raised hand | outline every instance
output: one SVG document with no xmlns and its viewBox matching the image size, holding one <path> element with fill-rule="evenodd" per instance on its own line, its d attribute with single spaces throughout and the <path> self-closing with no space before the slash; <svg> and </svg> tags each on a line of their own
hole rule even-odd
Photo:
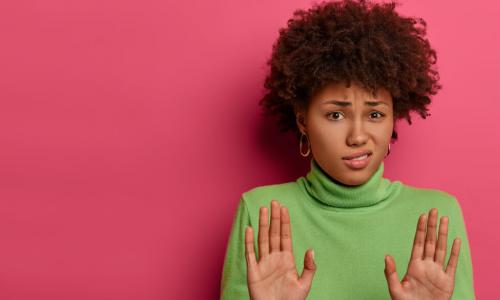
<svg viewBox="0 0 500 300">
<path fill-rule="evenodd" d="M 394 259 L 389 255 L 386 256 L 385 263 L 385 274 L 388 284 L 390 296 L 394 300 L 422 300 L 433 299 L 431 300 L 451 299 L 454 288 L 455 276 L 458 260 L 461 241 L 458 237 L 454 239 L 449 260 L 445 271 L 443 271 L 444 263 L 446 255 L 448 228 L 448 217 L 441 217 L 439 227 L 439 237 L 436 244 L 436 230 L 438 210 L 434 208 L 429 211 L 426 234 L 426 214 L 420 215 L 418 222 L 410 261 L 405 275 L 401 282 L 399 282 Z"/>
<path fill-rule="evenodd" d="M 254 300 L 306 299 L 311 287 L 316 268 L 314 261 L 312 250 L 306 251 L 304 262 L 304 268 L 301 276 L 299 277 L 297 271 L 293 255 L 289 212 L 287 207 L 281 205 L 275 200 L 271 200 L 271 225 L 269 230 L 268 219 L 268 211 L 267 207 L 261 207 L 259 213 L 259 224 L 258 241 L 259 261 L 256 260 L 253 243 L 253 231 L 252 227 L 247 227 L 245 231 L 245 252 L 247 264 L 247 279 L 250 298 Z"/>
</svg>

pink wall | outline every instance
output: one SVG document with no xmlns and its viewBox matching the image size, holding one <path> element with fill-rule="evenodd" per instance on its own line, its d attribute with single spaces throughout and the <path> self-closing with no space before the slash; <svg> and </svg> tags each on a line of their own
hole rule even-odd
<svg viewBox="0 0 500 300">
<path fill-rule="evenodd" d="M 292 180 L 305 173 L 308 165 L 298 154 L 298 148 L 291 137 L 280 135 L 271 120 L 262 119 L 257 104 L 272 43 L 294 9 L 309 7 L 310 1 L 190 1 L 87 0 L 1 1 L 0 10 L 0 299 L 216 299 L 227 239 L 239 194 L 255 186 Z M 432 117 L 424 121 L 415 116 L 412 127 L 400 122 L 399 138 L 386 162 L 386 177 L 417 186 L 442 189 L 457 196 L 462 206 L 470 239 L 478 299 L 493 299 L 496 295 L 497 271 L 500 266 L 494 254 L 500 252 L 497 180 L 500 167 L 498 121 L 500 110 L 498 83 L 500 68 L 500 6 L 494 1 L 413 1 L 405 1 L 398 11 L 423 17 L 429 24 L 429 37 L 437 50 L 443 88 L 431 108 Z"/>
</svg>

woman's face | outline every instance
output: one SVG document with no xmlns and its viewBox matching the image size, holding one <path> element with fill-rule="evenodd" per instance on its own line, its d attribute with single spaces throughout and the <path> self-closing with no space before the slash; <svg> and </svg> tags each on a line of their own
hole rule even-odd
<svg viewBox="0 0 500 300">
<path fill-rule="evenodd" d="M 313 96 L 306 112 L 300 111 L 296 112 L 297 122 L 300 130 L 308 135 L 311 146 L 312 155 L 320 167 L 335 180 L 341 184 L 353 186 L 365 183 L 376 171 L 387 153 L 393 130 L 393 106 L 391 94 L 386 89 L 380 89 L 375 97 L 352 81 L 351 87 L 347 88 L 345 83 L 331 83 L 319 91 Z M 344 157 L 366 151 L 370 153 L 368 157 L 359 161 L 346 159 Z"/>
</svg>

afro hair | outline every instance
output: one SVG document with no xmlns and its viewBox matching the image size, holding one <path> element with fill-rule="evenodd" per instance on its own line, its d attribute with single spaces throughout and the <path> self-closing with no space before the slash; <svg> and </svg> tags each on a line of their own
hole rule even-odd
<svg viewBox="0 0 500 300">
<path fill-rule="evenodd" d="M 424 119 L 429 115 L 427 106 L 431 101 L 430 96 L 436 94 L 441 87 L 438 73 L 433 67 L 437 60 L 436 51 L 432 49 L 426 36 L 426 22 L 421 18 L 404 17 L 395 13 L 396 2 L 384 3 L 375 3 L 364 0 L 341 0 L 343 1 L 314 3 L 309 10 L 298 9 L 288 21 L 286 28 L 279 29 L 279 37 L 273 45 L 271 56 L 267 62 L 270 71 L 264 81 L 265 93 L 258 103 L 263 107 L 264 114 L 277 116 L 281 132 L 294 131 L 298 138 L 301 134 L 296 124 L 295 108 L 307 109 L 311 96 L 319 89 L 330 82 L 346 82 L 348 87 L 353 80 L 373 94 L 381 87 L 389 91 L 393 100 L 394 120 L 405 118 L 411 126 L 410 112 L 415 111 Z M 392 134 L 392 140 L 397 140 L 397 133 L 395 129 Z"/>
</svg>

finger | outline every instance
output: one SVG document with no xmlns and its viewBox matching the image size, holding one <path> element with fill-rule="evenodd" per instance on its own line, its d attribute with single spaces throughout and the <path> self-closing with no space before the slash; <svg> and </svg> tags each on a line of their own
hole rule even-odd
<svg viewBox="0 0 500 300">
<path fill-rule="evenodd" d="M 269 231 L 268 212 L 268 208 L 266 207 L 260 207 L 259 218 L 259 230 L 258 234 L 259 252 L 259 262 L 262 257 L 268 256 L 269 252 Z"/>
<path fill-rule="evenodd" d="M 281 250 L 284 251 L 288 251 L 292 253 L 293 253 L 292 246 L 291 229 L 289 212 L 287 207 L 283 206 L 281 208 Z"/>
<path fill-rule="evenodd" d="M 396 269 L 396 265 L 394 260 L 391 255 L 386 255 L 385 258 L 385 267 L 384 272 L 388 286 L 391 296 L 395 294 L 399 293 L 402 288 L 402 286 L 399 280 L 398 275 Z"/>
<path fill-rule="evenodd" d="M 424 259 L 425 259 L 429 258 L 433 260 L 435 251 L 437 238 L 436 230 L 437 226 L 437 217 L 438 213 L 436 208 L 432 208 L 429 212 L 429 214 L 427 226 L 427 232 L 425 241 L 424 252 Z"/>
<path fill-rule="evenodd" d="M 447 246 L 448 223 L 448 217 L 444 216 L 442 216 L 440 221 L 439 230 L 439 235 L 438 237 L 437 246 L 434 258 L 435 262 L 437 262 L 441 267 L 441 269 L 443 269 L 446 256 Z"/>
<path fill-rule="evenodd" d="M 275 200 L 271 200 L 271 215 L 270 238 L 270 252 L 279 251 L 280 251 L 280 226 L 281 218 L 280 207 L 279 203 Z"/>
<path fill-rule="evenodd" d="M 254 249 L 253 238 L 253 231 L 252 227 L 248 226 L 247 226 L 245 230 L 245 255 L 247 263 L 247 266 L 249 270 L 255 267 L 257 263 L 256 261 Z"/>
<path fill-rule="evenodd" d="M 457 267 L 460 250 L 461 243 L 461 239 L 459 237 L 455 238 L 453 243 L 451 252 L 450 257 L 448 261 L 447 267 L 445 273 L 453 277 L 455 276 L 456 269 Z"/>
<path fill-rule="evenodd" d="M 424 247 L 425 237 L 425 226 L 426 218 L 427 218 L 426 214 L 421 214 L 418 220 L 417 225 L 416 232 L 414 237 L 414 241 L 412 251 L 410 263 L 412 259 L 422 259 Z"/>
<path fill-rule="evenodd" d="M 299 280 L 303 285 L 307 287 L 307 289 L 310 289 L 317 267 L 314 260 L 314 251 L 313 249 L 309 249 L 305 254 L 304 261 L 304 267 L 301 275 Z"/>
</svg>

